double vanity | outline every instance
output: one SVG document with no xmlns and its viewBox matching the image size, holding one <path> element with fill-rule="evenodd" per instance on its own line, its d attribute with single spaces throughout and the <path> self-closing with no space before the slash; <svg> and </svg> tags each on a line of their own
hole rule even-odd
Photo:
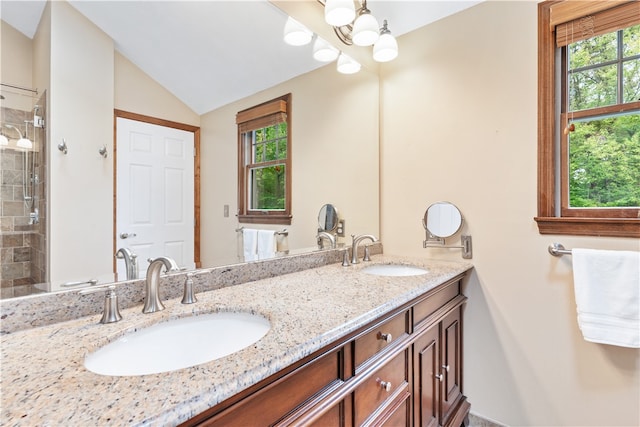
<svg viewBox="0 0 640 427">
<path fill-rule="evenodd" d="M 208 425 L 212 426 L 283 425 L 462 425 L 470 409 L 462 391 L 462 341 L 463 283 L 472 265 L 466 262 L 434 261 L 376 254 L 371 261 L 344 267 L 338 262 L 199 293 L 195 304 L 180 304 L 180 297 L 163 301 L 166 310 L 143 315 L 140 305 L 121 309 L 122 321 L 100 325 L 100 314 L 22 330 L 2 334 L 2 425 Z M 188 348 L 194 344 L 182 340 L 185 331 L 172 335 L 165 326 L 193 322 L 186 330 L 196 329 L 213 319 L 228 321 L 202 345 L 218 343 L 222 349 L 235 339 L 230 328 L 245 327 L 247 340 L 227 355 L 213 356 L 213 360 L 178 369 L 153 364 L 173 347 L 184 348 L 187 356 L 199 353 L 200 348 Z M 159 345 L 156 351 L 133 353 L 116 362 L 107 355 L 98 368 L 90 365 L 91 358 L 117 341 L 125 341 L 153 327 L 169 334 L 161 342 L 141 346 Z M 106 366 L 122 367 L 129 358 L 138 360 L 132 371 L 99 371 Z M 253 338 L 249 337 L 257 321 L 265 329 Z M 255 265 L 267 269 L 269 260 Z"/>
</svg>

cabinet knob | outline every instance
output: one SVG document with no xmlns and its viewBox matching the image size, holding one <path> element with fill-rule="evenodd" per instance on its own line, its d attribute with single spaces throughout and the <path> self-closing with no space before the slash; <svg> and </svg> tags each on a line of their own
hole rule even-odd
<svg viewBox="0 0 640 427">
<path fill-rule="evenodd" d="M 376 381 L 380 384 L 380 386 L 384 391 L 389 392 L 391 391 L 392 385 L 390 382 L 384 381 L 378 378 Z"/>
<path fill-rule="evenodd" d="M 393 338 L 391 334 L 384 333 L 378 332 L 377 338 L 380 340 L 382 340 L 388 343 L 392 341 Z"/>
<path fill-rule="evenodd" d="M 436 379 L 437 379 L 441 382 L 443 381 L 444 377 L 442 374 L 436 374 L 434 375 Z"/>
<path fill-rule="evenodd" d="M 450 370 L 450 369 L 449 365 L 442 365 L 442 369 L 446 371 L 447 372 L 451 371 Z"/>
</svg>

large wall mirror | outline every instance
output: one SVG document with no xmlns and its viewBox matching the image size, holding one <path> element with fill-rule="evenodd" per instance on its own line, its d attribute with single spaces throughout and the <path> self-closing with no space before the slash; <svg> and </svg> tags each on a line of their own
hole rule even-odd
<svg viewBox="0 0 640 427">
<path fill-rule="evenodd" d="M 157 99 L 167 99 L 167 92 L 127 58 L 110 38 L 67 2 L 52 2 L 47 5 L 41 24 L 43 34 L 29 38 L 2 22 L 2 80 L 17 73 L 31 76 L 25 87 L 36 88 L 46 95 L 45 136 L 47 203 L 39 212 L 47 227 L 47 253 L 45 257 L 50 283 L 40 288 L 52 291 L 60 290 L 60 283 L 97 279 L 99 284 L 114 281 L 114 178 L 117 174 L 114 164 L 114 111 L 119 110 L 181 122 L 172 115 L 173 105 L 157 105 Z M 378 142 L 378 78 L 376 73 L 365 68 L 357 75 L 347 76 L 337 73 L 333 63 L 274 85 L 205 113 L 195 115 L 200 132 L 200 257 L 203 268 L 239 262 L 241 236 L 236 230 L 243 226 L 237 219 L 237 132 L 235 117 L 237 112 L 288 93 L 292 93 L 292 159 L 292 224 L 287 226 L 289 253 L 317 250 L 318 209 L 330 201 L 340 208 L 340 217 L 346 219 L 348 234 L 379 233 Z M 13 292 L 3 276 L 3 297 L 21 296 L 20 292 Z M 69 149 L 66 154 L 57 148 L 64 139 Z M 162 96 L 154 97 L 149 89 L 155 84 Z M 7 95 L 1 108 L 13 108 Z M 282 228 L 251 223 L 254 228 Z M 103 145 L 108 149 L 106 158 L 98 152 Z M 146 269 L 146 260 L 138 260 L 142 270 Z M 3 272 L 8 271 L 3 255 Z M 26 63 L 15 58 L 31 58 Z M 10 94 L 3 85 L 3 96 Z M 311 54 L 300 49 L 299 55 Z M 4 60 L 13 54 L 14 61 Z M 282 26 L 287 17 L 282 13 Z"/>
</svg>

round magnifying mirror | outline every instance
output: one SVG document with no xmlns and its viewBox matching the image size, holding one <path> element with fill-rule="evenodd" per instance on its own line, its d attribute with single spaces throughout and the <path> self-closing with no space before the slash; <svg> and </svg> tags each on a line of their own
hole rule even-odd
<svg viewBox="0 0 640 427">
<path fill-rule="evenodd" d="M 321 207 L 319 212 L 318 219 L 318 227 L 319 231 L 332 232 L 336 230 L 338 225 L 338 213 L 336 208 L 331 204 L 326 204 Z"/>
<path fill-rule="evenodd" d="M 426 229 L 435 237 L 446 238 L 455 234 L 462 228 L 463 218 L 458 208 L 454 205 L 448 202 L 436 202 L 430 206 L 425 213 L 423 223 Z"/>
</svg>

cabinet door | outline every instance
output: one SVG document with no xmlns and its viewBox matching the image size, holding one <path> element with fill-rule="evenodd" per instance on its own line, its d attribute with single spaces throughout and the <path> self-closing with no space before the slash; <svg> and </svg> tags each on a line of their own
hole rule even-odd
<svg viewBox="0 0 640 427">
<path fill-rule="evenodd" d="M 441 375 L 441 367 L 439 354 L 440 340 L 440 323 L 421 334 L 414 344 L 414 424 L 417 426 L 436 426 L 439 424 L 440 408 L 439 402 L 440 398 L 440 382 L 438 375 Z"/>
<path fill-rule="evenodd" d="M 442 332 L 442 363 L 441 365 L 443 377 L 443 388 L 441 412 L 442 416 L 441 424 L 445 425 L 451 411 L 462 397 L 462 347 L 462 331 L 461 308 L 457 308 L 449 314 L 443 319 L 441 324 Z"/>
</svg>

